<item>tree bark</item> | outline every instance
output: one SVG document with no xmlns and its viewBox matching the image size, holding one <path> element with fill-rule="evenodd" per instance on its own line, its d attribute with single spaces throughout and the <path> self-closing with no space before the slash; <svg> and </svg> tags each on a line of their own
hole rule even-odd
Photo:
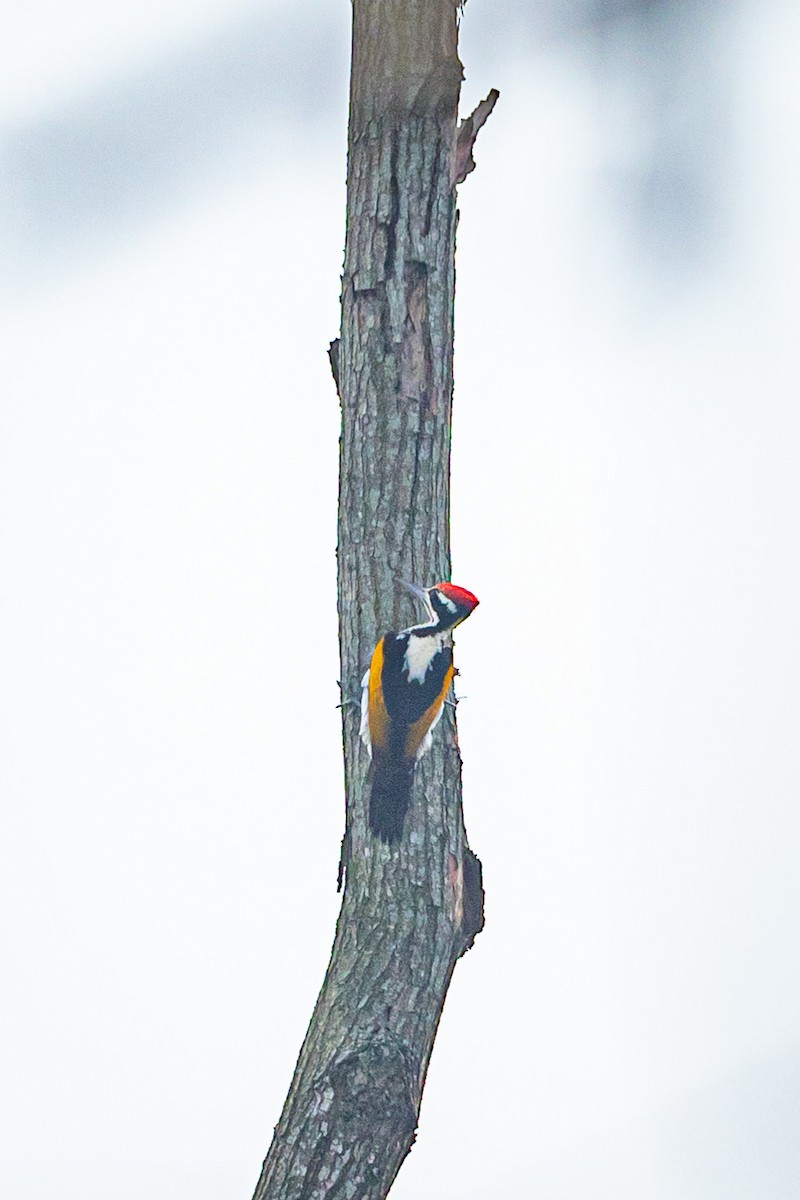
<svg viewBox="0 0 800 1200">
<path fill-rule="evenodd" d="M 457 138 L 457 113 L 462 67 L 457 55 L 457 0 L 354 0 L 346 239 L 340 342 L 332 346 L 331 361 L 342 408 L 338 563 L 343 735 L 346 792 L 345 887 L 331 960 L 253 1200 L 318 1200 L 336 1195 L 353 1199 L 385 1197 L 413 1141 L 431 1049 L 454 965 L 484 923 L 480 863 L 467 846 L 461 807 L 460 761 L 454 710 L 448 706 L 430 752 L 417 768 L 413 800 L 399 845 L 388 847 L 370 835 L 366 815 L 368 756 L 359 738 L 358 685 L 379 635 L 420 619 L 394 585 L 396 575 L 427 585 L 450 577 L 449 479 L 456 209 L 455 188 L 465 138 L 472 145 L 474 133 Z"/>
</svg>

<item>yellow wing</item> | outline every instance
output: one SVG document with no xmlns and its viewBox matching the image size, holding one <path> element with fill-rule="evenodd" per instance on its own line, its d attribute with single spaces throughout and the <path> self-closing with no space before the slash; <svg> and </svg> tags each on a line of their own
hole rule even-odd
<svg viewBox="0 0 800 1200">
<path fill-rule="evenodd" d="M 410 726 L 405 740 L 405 756 L 413 759 L 420 752 L 424 739 L 441 715 L 442 708 L 454 675 L 454 669 L 452 662 L 445 674 L 441 691 L 419 719 Z"/>
<path fill-rule="evenodd" d="M 371 662 L 368 685 L 368 706 L 370 739 L 373 749 L 380 749 L 386 746 L 389 736 L 389 716 L 384 702 L 382 684 L 382 674 L 384 658 L 383 638 L 376 645 Z"/>
</svg>

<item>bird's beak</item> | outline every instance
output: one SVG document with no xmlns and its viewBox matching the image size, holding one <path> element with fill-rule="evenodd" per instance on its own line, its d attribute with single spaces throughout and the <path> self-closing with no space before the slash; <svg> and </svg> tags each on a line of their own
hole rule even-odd
<svg viewBox="0 0 800 1200">
<path fill-rule="evenodd" d="M 396 576 L 395 582 L 429 609 L 429 603 L 426 590 L 420 586 L 409 582 Z"/>
</svg>

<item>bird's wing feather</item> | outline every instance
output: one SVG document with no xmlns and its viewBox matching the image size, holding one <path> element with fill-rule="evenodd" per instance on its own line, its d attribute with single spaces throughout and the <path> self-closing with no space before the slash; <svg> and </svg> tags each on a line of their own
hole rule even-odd
<svg viewBox="0 0 800 1200">
<path fill-rule="evenodd" d="M 384 665 L 384 638 L 378 642 L 374 651 L 369 670 L 362 681 L 362 714 L 361 731 L 365 741 L 369 739 L 370 752 L 386 745 L 388 739 L 390 720 L 384 700 L 381 682 Z"/>
</svg>

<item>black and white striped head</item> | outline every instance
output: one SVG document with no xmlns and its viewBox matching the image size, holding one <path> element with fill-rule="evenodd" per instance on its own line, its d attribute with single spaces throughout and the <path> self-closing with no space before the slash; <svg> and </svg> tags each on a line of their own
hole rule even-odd
<svg viewBox="0 0 800 1200">
<path fill-rule="evenodd" d="M 452 629 L 466 619 L 480 603 L 475 595 L 465 589 L 448 582 L 438 583 L 428 588 L 424 588 L 401 581 L 397 581 L 426 606 L 430 619 L 430 625 L 441 630 Z"/>
</svg>

